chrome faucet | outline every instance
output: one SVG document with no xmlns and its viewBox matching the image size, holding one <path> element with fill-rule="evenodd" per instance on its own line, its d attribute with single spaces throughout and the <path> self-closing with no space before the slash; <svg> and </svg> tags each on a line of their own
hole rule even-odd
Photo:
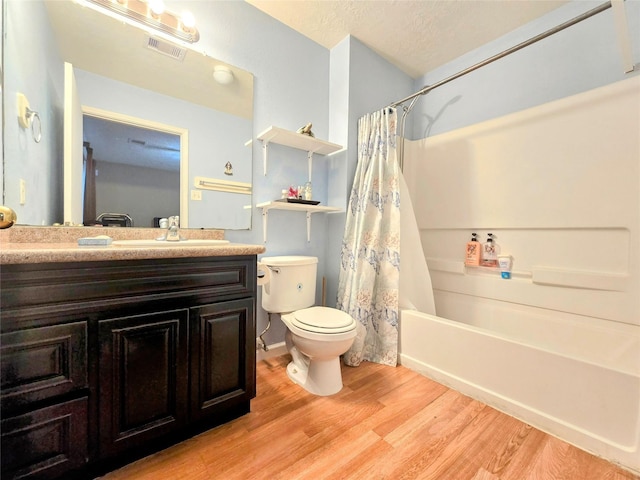
<svg viewBox="0 0 640 480">
<path fill-rule="evenodd" d="M 168 229 L 166 235 L 166 241 L 179 241 L 182 239 L 180 235 L 179 224 L 179 216 L 172 216 L 168 218 Z"/>
<path fill-rule="evenodd" d="M 164 235 L 163 235 L 155 240 L 160 241 L 180 241 L 184 239 L 180 236 L 179 223 L 179 216 L 170 216 L 172 217 L 164 218 L 160 219 L 159 224 L 160 228 L 166 228 L 167 230 Z"/>
</svg>

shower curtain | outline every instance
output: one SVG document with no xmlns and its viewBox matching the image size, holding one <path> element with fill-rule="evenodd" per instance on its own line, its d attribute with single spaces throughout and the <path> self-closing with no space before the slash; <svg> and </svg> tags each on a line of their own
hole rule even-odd
<svg viewBox="0 0 640 480">
<path fill-rule="evenodd" d="M 345 364 L 356 367 L 364 360 L 393 366 L 397 366 L 398 344 L 400 241 L 400 207 L 399 174 L 396 151 L 396 128 L 397 114 L 395 109 L 387 108 L 360 118 L 358 125 L 358 163 L 349 202 L 341 254 L 337 307 L 351 315 L 358 323 L 358 333 L 352 347 L 343 356 Z"/>
</svg>

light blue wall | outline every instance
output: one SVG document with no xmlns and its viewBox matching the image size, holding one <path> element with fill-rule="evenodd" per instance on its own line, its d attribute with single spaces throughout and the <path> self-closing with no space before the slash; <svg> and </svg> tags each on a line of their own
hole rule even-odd
<svg viewBox="0 0 640 480">
<path fill-rule="evenodd" d="M 624 74 L 611 8 L 594 16 L 534 44 L 431 91 L 418 101 L 411 117 L 413 124 L 412 139 L 420 139 L 531 107 L 608 84 L 638 73 Z M 545 16 L 467 54 L 417 80 L 415 86 L 417 91 L 425 85 L 433 84 L 577 16 L 601 4 L 601 0 L 593 1 L 582 0 L 569 3 Z M 635 63 L 640 62 L 640 0 L 624 1 L 632 39 Z"/>
<path fill-rule="evenodd" d="M 5 35 L 9 38 L 19 38 L 21 42 L 7 42 L 4 47 L 3 123 L 4 133 L 4 178 L 11 180 L 4 183 L 4 204 L 16 210 L 19 224 L 40 225 L 50 225 L 55 222 L 62 222 L 62 178 L 63 66 L 56 48 L 46 10 L 43 4 L 36 2 L 21 2 L 19 8 L 5 8 Z M 20 91 L 27 97 L 31 109 L 38 112 L 42 128 L 42 139 L 38 144 L 33 140 L 31 130 L 20 127 L 17 120 L 17 95 Z M 24 179 L 26 184 L 26 203 L 21 207 L 18 179 Z M 29 32 L 23 32 L 22 25 L 31 25 Z"/>
</svg>

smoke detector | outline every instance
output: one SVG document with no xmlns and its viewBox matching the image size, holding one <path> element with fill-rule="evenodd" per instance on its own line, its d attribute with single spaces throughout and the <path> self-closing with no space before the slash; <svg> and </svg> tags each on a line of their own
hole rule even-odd
<svg viewBox="0 0 640 480">
<path fill-rule="evenodd" d="M 213 77 L 216 82 L 222 85 L 226 85 L 231 84 L 234 80 L 234 76 L 232 71 L 228 67 L 221 65 L 219 65 L 214 67 Z"/>
</svg>

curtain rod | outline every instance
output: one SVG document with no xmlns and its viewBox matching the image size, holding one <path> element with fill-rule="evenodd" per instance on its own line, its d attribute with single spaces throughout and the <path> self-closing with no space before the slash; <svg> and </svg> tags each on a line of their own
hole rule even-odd
<svg viewBox="0 0 640 480">
<path fill-rule="evenodd" d="M 611 1 L 607 2 L 584 13 L 557 26 L 516 45 L 506 50 L 465 69 L 434 84 L 426 86 L 419 91 L 413 94 L 391 104 L 387 108 L 392 107 L 396 107 L 421 95 L 423 95 L 436 88 L 456 79 L 519 50 L 582 21 L 604 11 L 612 6 Z"/>
</svg>

